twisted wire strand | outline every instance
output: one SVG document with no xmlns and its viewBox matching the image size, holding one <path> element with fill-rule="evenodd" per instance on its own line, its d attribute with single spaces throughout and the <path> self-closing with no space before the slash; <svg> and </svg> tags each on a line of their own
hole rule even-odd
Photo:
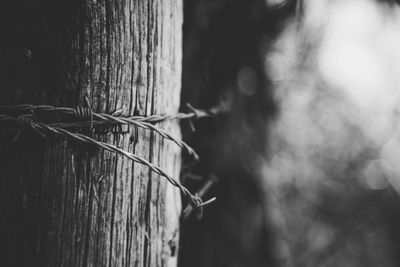
<svg viewBox="0 0 400 267">
<path fill-rule="evenodd" d="M 170 120 L 178 120 L 203 117 L 208 116 L 206 112 L 194 111 L 190 113 L 181 113 L 166 115 L 137 116 L 129 117 L 120 117 L 111 115 L 104 113 L 98 113 L 92 112 L 92 109 L 80 107 L 75 108 L 57 107 L 46 105 L 38 105 L 38 106 L 26 104 L 22 104 L 20 105 L 6 105 L 0 106 L 0 112 L 6 113 L 9 112 L 46 111 L 44 112 L 59 112 L 63 114 L 73 115 L 80 118 L 87 119 L 90 121 L 90 128 L 92 129 L 94 125 L 126 124 L 134 125 L 141 128 L 154 131 L 164 138 L 173 142 L 184 150 L 196 160 L 199 160 L 199 156 L 190 146 L 180 139 L 174 137 L 167 132 L 152 124 L 150 124 Z M 75 122 L 71 123 L 65 123 L 49 124 L 54 127 L 63 128 L 73 128 L 87 126 L 89 125 L 87 123 L 79 122 Z M 93 119 L 101 120 L 101 123 L 93 120 Z"/>
<path fill-rule="evenodd" d="M 164 138 L 174 142 L 178 146 L 185 150 L 197 160 L 199 156 L 191 147 L 181 140 L 175 138 L 168 133 L 152 124 L 170 120 L 189 120 L 210 117 L 229 110 L 222 108 L 214 108 L 207 111 L 203 110 L 197 109 L 188 104 L 189 113 L 181 113 L 158 115 L 140 116 L 122 117 L 116 114 L 123 112 L 119 110 L 110 115 L 105 113 L 96 113 L 91 110 L 88 112 L 87 108 L 82 109 L 78 108 L 61 107 L 57 107 L 49 105 L 40 105 L 20 104 L 18 105 L 0 105 L 0 121 L 5 122 L 9 121 L 16 122 L 20 126 L 16 138 L 17 138 L 24 126 L 28 126 L 41 136 L 45 137 L 44 131 L 50 132 L 59 135 L 67 136 L 77 141 L 91 144 L 108 151 L 123 155 L 135 162 L 146 165 L 153 171 L 161 176 L 165 177 L 171 184 L 179 189 L 184 196 L 188 198 L 191 205 L 195 208 L 200 208 L 213 202 L 215 198 L 203 202 L 200 196 L 194 195 L 176 179 L 169 175 L 158 166 L 132 153 L 123 150 L 113 145 L 98 141 L 85 135 L 68 131 L 64 128 L 77 128 L 90 126 L 91 130 L 96 125 L 131 124 L 146 129 L 154 131 Z M 87 119 L 90 117 L 89 121 L 85 121 L 68 123 L 55 123 L 47 124 L 37 121 L 35 115 L 36 111 L 47 112 L 54 112 L 66 115 L 74 115 L 82 119 Z M 30 112 L 31 116 L 25 113 Z"/>
<path fill-rule="evenodd" d="M 146 116 L 140 116 L 122 117 L 114 116 L 104 113 L 99 113 L 93 112 L 93 116 L 98 119 L 105 119 L 105 116 L 111 116 L 114 118 L 124 118 L 136 121 L 147 122 L 152 123 L 156 123 L 168 120 L 175 120 L 196 119 L 214 116 L 213 112 L 203 111 L 205 110 L 196 109 L 190 106 L 190 112 L 186 113 L 178 112 L 180 113 L 171 114 L 157 115 L 157 114 Z M 0 105 L 0 113 L 21 112 L 27 112 L 32 110 L 36 112 L 36 111 L 49 112 L 58 112 L 62 114 L 66 114 L 73 115 L 75 111 L 75 108 L 63 107 L 57 107 L 49 105 L 42 105 L 20 104 L 15 105 Z"/>
<path fill-rule="evenodd" d="M 190 155 L 197 161 L 199 158 L 198 154 L 195 152 L 193 148 L 183 141 L 179 139 L 174 137 L 167 132 L 149 123 L 130 119 L 131 118 L 115 117 L 111 116 L 113 115 L 107 115 L 110 119 L 98 121 L 93 121 L 87 122 L 89 121 L 66 123 L 51 123 L 47 125 L 54 127 L 66 129 L 71 128 L 80 128 L 90 126 L 94 127 L 95 126 L 109 126 L 115 124 L 128 124 L 136 126 L 145 129 L 151 130 L 157 133 L 164 138 L 173 142 L 188 153 Z"/>
<path fill-rule="evenodd" d="M 74 114 L 74 108 L 62 107 L 57 107 L 49 105 L 40 105 L 22 104 L 19 104 L 15 105 L 0 105 L 0 112 L 28 112 L 32 110 L 35 111 L 59 112 L 61 113 L 68 114 Z"/>
<path fill-rule="evenodd" d="M 137 126 L 142 128 L 145 129 L 151 130 L 157 133 L 164 138 L 173 142 L 178 146 L 186 151 L 197 160 L 199 160 L 199 156 L 198 155 L 194 150 L 193 148 L 192 148 L 183 141 L 172 136 L 170 134 L 163 130 L 149 123 L 150 122 L 136 120 L 129 118 L 119 117 L 115 117 L 111 115 L 105 114 L 101 114 L 103 115 L 95 115 L 95 117 L 101 119 L 105 121 L 114 121 L 123 124 L 129 124 Z"/>
<path fill-rule="evenodd" d="M 199 207 L 203 206 L 202 200 L 198 197 L 194 195 L 184 186 L 176 179 L 171 176 L 158 166 L 141 157 L 110 144 L 104 142 L 98 141 L 92 138 L 82 134 L 78 133 L 73 133 L 69 131 L 62 128 L 54 127 L 48 125 L 44 123 L 38 122 L 34 122 L 33 120 L 23 119 L 21 118 L 27 116 L 23 115 L 18 118 L 0 114 L 0 121 L 16 122 L 19 124 L 26 123 L 20 127 L 28 126 L 42 134 L 45 132 L 49 132 L 54 134 L 63 136 L 67 136 L 76 141 L 83 142 L 81 143 L 91 144 L 99 148 L 115 153 L 122 155 L 130 159 L 135 162 L 148 166 L 152 171 L 167 179 L 168 182 L 179 189 L 184 196 L 188 198 L 190 202 L 193 207 Z M 206 203 L 210 201 L 206 201 Z"/>
</svg>

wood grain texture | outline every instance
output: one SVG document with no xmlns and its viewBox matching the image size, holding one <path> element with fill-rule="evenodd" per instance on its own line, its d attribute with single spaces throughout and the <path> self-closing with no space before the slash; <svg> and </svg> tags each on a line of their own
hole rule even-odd
<svg viewBox="0 0 400 267">
<path fill-rule="evenodd" d="M 99 150 L 61 138 L 50 138 L 44 141 L 27 131 L 13 144 L 9 135 L 0 142 L 0 207 L 2 214 L 1 225 L 4 245 L 8 245 L 4 259 L 14 266 L 176 266 L 178 240 L 179 236 L 180 194 L 165 179 L 151 172 L 147 167 L 136 164 L 121 156 Z M 118 0 L 54 1 L 46 0 L 33 3 L 25 2 L 21 10 L 10 7 L 9 12 L 23 21 L 8 30 L 10 45 L 1 45 L 3 61 L 0 85 L 4 88 L 0 93 L 1 102 L 6 104 L 21 103 L 46 104 L 72 107 L 82 103 L 84 95 L 89 94 L 93 111 L 111 113 L 123 107 L 123 115 L 143 115 L 173 113 L 178 111 L 180 99 L 182 3 L 178 0 Z M 137 154 L 160 166 L 176 178 L 180 175 L 180 150 L 173 144 L 148 131 L 128 127 L 95 130 L 93 137 Z M 180 136 L 179 124 L 175 122 L 164 122 L 159 126 L 176 136 Z M 38 17 L 21 17 L 32 10 Z M 30 57 L 24 57 L 26 51 L 30 52 Z"/>
</svg>

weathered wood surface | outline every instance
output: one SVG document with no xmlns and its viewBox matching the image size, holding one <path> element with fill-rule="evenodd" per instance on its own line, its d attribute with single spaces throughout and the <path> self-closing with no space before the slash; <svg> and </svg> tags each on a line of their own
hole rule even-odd
<svg viewBox="0 0 400 267">
<path fill-rule="evenodd" d="M 51 138 L 44 140 L 27 131 L 14 144 L 8 135 L 0 141 L 0 185 L 1 241 L 6 247 L 3 260 L 10 266 L 176 266 L 179 231 L 180 195 L 165 179 L 153 173 L 145 166 L 134 164 L 126 158 L 102 151 L 61 138 Z M 111 113 L 123 107 L 123 115 L 142 115 L 172 113 L 177 112 L 179 106 L 181 71 L 181 30 L 183 6 L 180 0 L 96 0 L 75 1 L 63 0 L 57 1 L 23 2 L 5 9 L 9 27 L 5 27 L 6 42 L 1 45 L 0 103 L 5 104 L 22 103 L 47 104 L 72 107 L 82 103 L 84 95 L 89 94 L 93 111 Z M 146 130 L 123 127 L 94 132 L 93 137 L 135 153 L 162 167 L 175 177 L 179 177 L 180 163 L 180 149 Z M 178 122 L 167 122 L 159 125 L 179 138 L 180 132 Z"/>
</svg>

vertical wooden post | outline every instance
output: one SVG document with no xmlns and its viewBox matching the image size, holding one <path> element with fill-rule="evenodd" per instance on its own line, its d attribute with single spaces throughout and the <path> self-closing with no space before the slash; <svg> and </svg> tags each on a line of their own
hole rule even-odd
<svg viewBox="0 0 400 267">
<path fill-rule="evenodd" d="M 135 164 L 126 158 L 79 144 L 65 138 L 50 138 L 44 140 L 27 131 L 14 143 L 8 135 L 0 140 L 0 180 L 1 244 L 6 246 L 3 260 L 14 266 L 176 266 L 179 233 L 180 193 L 162 178 L 151 172 L 147 167 Z M 94 111 L 110 113 L 123 108 L 123 116 L 177 113 L 180 101 L 182 23 L 183 9 L 181 0 L 84 0 L 80 1 L 60 0 L 42 0 L 8 4 L 3 9 L 2 27 L 7 39 L 0 47 L 2 60 L 0 78 L 0 104 L 31 103 L 73 107 L 82 104 L 83 96 L 88 95 Z M 177 178 L 180 170 L 180 149 L 148 131 L 127 127 L 96 130 L 91 137 L 112 144 L 141 156 L 160 166 Z M 166 122 L 158 125 L 179 138 L 180 132 L 178 122 Z"/>
</svg>

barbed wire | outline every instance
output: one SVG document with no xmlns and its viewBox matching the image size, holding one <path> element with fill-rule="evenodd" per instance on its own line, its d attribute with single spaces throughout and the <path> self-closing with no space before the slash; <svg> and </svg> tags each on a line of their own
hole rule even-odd
<svg viewBox="0 0 400 267">
<path fill-rule="evenodd" d="M 206 110 L 197 109 L 189 104 L 186 105 L 191 112 L 183 113 L 181 112 L 173 114 L 141 116 L 120 117 L 114 114 L 119 114 L 124 113 L 122 109 L 117 110 L 111 115 L 104 113 L 99 113 L 93 112 L 93 117 L 96 119 L 104 120 L 106 121 L 110 119 L 115 122 L 122 123 L 127 123 L 129 122 L 118 121 L 114 120 L 117 118 L 136 121 L 152 123 L 156 123 L 168 120 L 200 119 L 201 118 L 210 117 L 225 111 L 217 107 L 211 109 L 206 111 Z M 46 112 L 57 112 L 63 114 L 70 115 L 74 115 L 76 111 L 76 108 L 64 107 L 57 107 L 49 105 L 42 105 L 20 104 L 15 105 L 0 105 L 0 113 L 10 115 L 10 111 L 12 113 L 35 112 L 39 111 Z"/>
<path fill-rule="evenodd" d="M 203 202 L 200 198 L 195 195 L 191 194 L 191 192 L 176 179 L 171 176 L 165 171 L 158 166 L 135 154 L 124 150 L 114 145 L 99 141 L 80 133 L 74 133 L 59 127 L 53 127 L 41 122 L 35 122 L 31 115 L 20 115 L 18 118 L 0 114 L 0 122 L 14 122 L 20 127 L 16 137 L 18 137 L 21 130 L 26 127 L 29 127 L 42 136 L 46 136 L 46 133 L 52 133 L 61 136 L 66 136 L 72 139 L 83 143 L 90 144 L 108 151 L 122 155 L 130 159 L 135 162 L 148 166 L 152 171 L 167 179 L 169 183 L 178 188 L 185 197 L 189 198 L 189 201 L 193 207 L 200 207 L 210 203 L 209 201 Z"/>
<path fill-rule="evenodd" d="M 196 194 L 194 195 L 176 179 L 171 176 L 158 166 L 139 156 L 110 144 L 96 140 L 84 134 L 72 132 L 67 130 L 69 128 L 78 128 L 90 126 L 91 129 L 96 126 L 108 126 L 118 124 L 127 124 L 132 125 L 153 131 L 164 138 L 174 142 L 178 146 L 185 150 L 197 160 L 199 155 L 188 145 L 184 142 L 172 136 L 168 133 L 152 124 L 168 120 L 175 120 L 196 119 L 208 117 L 215 115 L 224 111 L 216 108 L 207 111 L 196 109 L 188 104 L 189 113 L 181 113 L 162 115 L 138 116 L 124 117 L 118 116 L 124 112 L 119 109 L 111 115 L 103 113 L 94 113 L 90 107 L 67 108 L 69 107 L 58 107 L 47 105 L 37 105 L 21 104 L 19 105 L 0 105 L 0 122 L 12 122 L 17 124 L 17 133 L 14 140 L 18 138 L 23 128 L 28 127 L 43 137 L 47 137 L 46 133 L 52 133 L 57 135 L 66 136 L 76 141 L 93 145 L 99 148 L 125 156 L 133 161 L 147 166 L 154 172 L 167 179 L 169 183 L 178 188 L 184 196 L 188 198 L 191 205 L 195 208 L 199 208 L 209 204 L 215 201 L 215 197 L 203 202 L 200 196 Z M 64 123 L 46 123 L 37 121 L 35 112 L 55 112 L 66 115 L 73 115 L 76 117 L 82 117 L 90 121 Z"/>
<path fill-rule="evenodd" d="M 57 112 L 62 114 L 78 116 L 79 117 L 83 114 L 92 118 L 85 122 L 59 123 L 53 124 L 49 124 L 49 126 L 60 128 L 77 128 L 90 126 L 90 128 L 101 125 L 104 126 L 109 126 L 117 124 L 128 124 L 156 132 L 164 138 L 173 142 L 198 161 L 199 157 L 193 148 L 180 139 L 174 137 L 167 132 L 152 124 L 153 123 L 169 120 L 177 120 L 209 117 L 211 114 L 201 110 L 197 110 L 193 108 L 191 113 L 179 113 L 171 115 L 152 115 L 147 117 L 141 116 L 123 117 L 101 113 L 92 112 L 90 107 L 86 108 L 80 107 L 75 108 L 57 107 L 46 105 L 41 105 L 37 106 L 25 104 L 19 105 L 8 105 L 0 106 L 0 113 L 6 113 L 4 114 L 14 113 L 21 114 L 19 113 L 29 112 L 34 113 L 39 111 L 46 112 Z M 122 113 L 122 110 L 117 110 L 114 114 Z"/>
</svg>

